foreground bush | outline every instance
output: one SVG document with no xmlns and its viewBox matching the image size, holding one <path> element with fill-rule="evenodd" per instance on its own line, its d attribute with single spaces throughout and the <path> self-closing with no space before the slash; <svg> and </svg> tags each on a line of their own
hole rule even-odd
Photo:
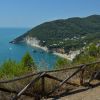
<svg viewBox="0 0 100 100">
<path fill-rule="evenodd" d="M 0 67 L 0 78 L 6 78 L 4 77 L 8 78 L 11 78 L 19 76 L 25 74 L 27 74 L 33 71 L 34 70 L 35 72 L 36 68 L 36 67 L 32 58 L 29 53 L 26 53 L 22 59 L 19 63 L 16 63 L 16 62 L 12 60 L 8 60 L 3 63 Z"/>
</svg>

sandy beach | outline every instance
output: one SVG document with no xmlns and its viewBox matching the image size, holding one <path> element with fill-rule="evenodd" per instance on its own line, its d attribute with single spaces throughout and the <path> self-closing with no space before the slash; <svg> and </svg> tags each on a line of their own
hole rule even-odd
<svg viewBox="0 0 100 100">
<path fill-rule="evenodd" d="M 75 57 L 77 55 L 81 52 L 77 51 L 73 51 L 69 54 L 63 54 L 55 52 L 53 54 L 57 55 L 58 56 L 72 61 Z"/>
</svg>

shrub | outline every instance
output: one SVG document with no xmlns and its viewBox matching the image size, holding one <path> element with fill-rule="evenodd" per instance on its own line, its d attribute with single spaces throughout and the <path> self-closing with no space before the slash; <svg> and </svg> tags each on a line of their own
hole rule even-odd
<svg viewBox="0 0 100 100">
<path fill-rule="evenodd" d="M 31 72 L 31 68 L 25 67 L 20 63 L 16 63 L 15 61 L 9 60 L 5 62 L 0 66 L 0 77 L 2 78 L 3 77 L 10 78 L 22 75 L 29 72 L 30 70 Z"/>
<path fill-rule="evenodd" d="M 58 60 L 57 60 L 55 65 L 55 69 L 58 69 L 65 68 L 71 65 L 71 62 L 69 60 L 62 58 L 58 58 Z"/>
</svg>

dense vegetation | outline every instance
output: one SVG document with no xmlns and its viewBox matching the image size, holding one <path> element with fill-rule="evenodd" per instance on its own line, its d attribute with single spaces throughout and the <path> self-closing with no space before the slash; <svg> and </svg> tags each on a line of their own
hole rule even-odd
<svg viewBox="0 0 100 100">
<path fill-rule="evenodd" d="M 55 48 L 64 48 L 65 52 L 67 52 L 72 49 L 77 50 L 75 49 L 79 49 L 86 45 L 87 45 L 92 42 L 100 39 L 100 15 L 94 15 L 90 16 L 83 18 L 76 17 L 74 18 L 65 19 L 57 20 L 49 22 L 44 23 L 39 25 L 28 31 L 28 32 L 21 36 L 15 39 L 14 42 L 17 43 L 21 41 L 23 41 L 24 38 L 28 36 L 33 37 L 35 37 L 40 40 L 40 45 L 45 46 L 46 46 L 50 49 Z"/>
</svg>

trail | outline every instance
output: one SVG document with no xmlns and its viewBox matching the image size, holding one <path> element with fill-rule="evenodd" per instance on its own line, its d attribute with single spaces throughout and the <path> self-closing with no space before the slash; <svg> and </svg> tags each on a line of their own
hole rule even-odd
<svg viewBox="0 0 100 100">
<path fill-rule="evenodd" d="M 97 87 L 93 88 L 83 91 L 79 92 L 66 96 L 61 97 L 54 99 L 56 98 L 47 99 L 50 100 L 100 100 L 100 85 Z M 82 87 L 81 86 L 81 88 L 82 88 Z"/>
</svg>

